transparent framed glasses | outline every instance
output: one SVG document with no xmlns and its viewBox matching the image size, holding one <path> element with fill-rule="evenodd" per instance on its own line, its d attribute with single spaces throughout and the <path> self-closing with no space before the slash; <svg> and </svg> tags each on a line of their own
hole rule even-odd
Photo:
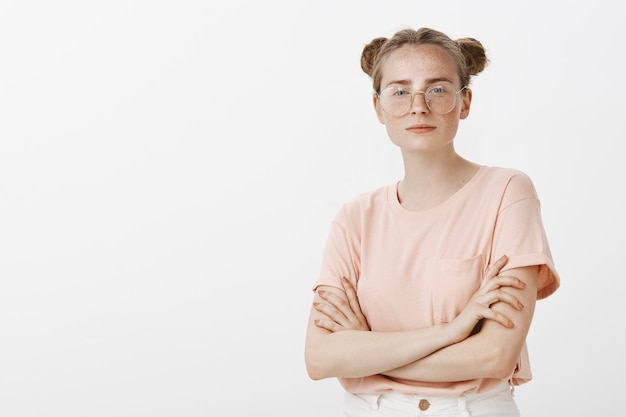
<svg viewBox="0 0 626 417">
<path fill-rule="evenodd" d="M 429 87 L 424 91 L 419 91 L 411 92 L 403 86 L 392 86 L 385 89 L 378 95 L 382 109 L 387 113 L 398 118 L 408 113 L 412 107 L 414 98 L 419 94 L 423 94 L 426 105 L 433 113 L 441 115 L 449 113 L 455 108 L 458 94 L 467 88 L 467 85 L 456 91 L 453 84 L 447 83 L 440 83 Z"/>
</svg>

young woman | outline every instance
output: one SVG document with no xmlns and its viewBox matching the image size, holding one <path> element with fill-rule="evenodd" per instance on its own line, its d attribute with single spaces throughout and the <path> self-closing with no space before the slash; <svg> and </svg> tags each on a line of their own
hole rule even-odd
<svg viewBox="0 0 626 417">
<path fill-rule="evenodd" d="M 373 79 L 373 104 L 379 121 L 385 125 L 390 141 L 400 149 L 404 165 L 404 176 L 400 181 L 356 197 L 342 207 L 332 222 L 320 273 L 316 280 L 305 346 L 306 369 L 313 380 L 336 376 L 346 392 L 342 416 L 402 416 L 406 415 L 519 416 L 511 388 L 532 379 L 525 340 L 530 326 L 536 301 L 552 294 L 560 285 L 544 230 L 537 195 L 529 177 L 519 170 L 481 165 L 468 161 L 455 152 L 454 139 L 461 120 L 468 117 L 472 98 L 469 79 L 483 70 L 488 61 L 482 43 L 472 38 L 453 40 L 439 31 L 424 28 L 398 31 L 391 39 L 377 38 L 363 48 L 361 67 Z"/>
</svg>

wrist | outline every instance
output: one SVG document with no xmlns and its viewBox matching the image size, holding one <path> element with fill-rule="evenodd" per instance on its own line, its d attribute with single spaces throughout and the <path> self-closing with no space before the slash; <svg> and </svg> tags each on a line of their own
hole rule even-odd
<svg viewBox="0 0 626 417">
<path fill-rule="evenodd" d="M 465 339 L 468 335 L 463 330 L 460 326 L 456 325 L 455 321 L 450 322 L 441 324 L 443 328 L 444 337 L 446 338 L 447 346 L 452 344 L 457 343 Z"/>
</svg>

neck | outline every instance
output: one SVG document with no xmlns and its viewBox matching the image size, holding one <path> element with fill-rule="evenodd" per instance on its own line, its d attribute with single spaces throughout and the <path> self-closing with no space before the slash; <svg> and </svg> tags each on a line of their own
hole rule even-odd
<svg viewBox="0 0 626 417">
<path fill-rule="evenodd" d="M 467 183 L 478 170 L 479 166 L 459 156 L 455 151 L 446 153 L 434 154 L 403 154 L 405 173 L 404 177 L 398 186 L 398 197 L 401 204 L 409 210 L 420 210 L 435 207 L 447 199 Z"/>
</svg>

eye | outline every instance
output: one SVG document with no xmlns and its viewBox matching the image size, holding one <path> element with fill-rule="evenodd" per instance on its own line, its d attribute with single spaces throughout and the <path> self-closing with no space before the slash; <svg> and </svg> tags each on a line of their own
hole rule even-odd
<svg viewBox="0 0 626 417">
<path fill-rule="evenodd" d="M 445 94 L 448 90 L 445 86 L 441 85 L 437 85 L 428 88 L 427 93 L 433 95 L 438 96 L 436 95 L 441 95 Z"/>
<path fill-rule="evenodd" d="M 393 91 L 393 95 L 398 97 L 402 97 L 410 94 L 409 93 L 409 92 L 405 90 L 401 89 L 396 89 Z"/>
</svg>

